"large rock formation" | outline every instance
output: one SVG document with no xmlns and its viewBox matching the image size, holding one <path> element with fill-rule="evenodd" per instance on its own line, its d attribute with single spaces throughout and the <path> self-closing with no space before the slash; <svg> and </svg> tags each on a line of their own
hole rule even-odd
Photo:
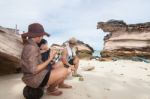
<svg viewBox="0 0 150 99">
<path fill-rule="evenodd" d="M 93 51 L 94 52 L 93 48 L 89 45 L 79 40 L 77 40 L 77 46 L 76 44 L 77 51 L 77 55 L 78 53 L 79 58 L 91 58 L 92 56 Z M 63 43 L 64 46 L 68 41 L 65 41 L 67 42 Z"/>
<path fill-rule="evenodd" d="M 97 26 L 98 30 L 100 27 L 103 31 L 108 33 L 104 38 L 104 47 L 102 53 L 101 51 L 101 56 L 104 57 L 128 57 L 137 56 L 146 58 L 150 58 L 150 22 L 145 23 L 133 24 L 126 24 L 125 22 L 118 20 L 111 20 L 107 22 L 99 22 Z"/>
<path fill-rule="evenodd" d="M 94 51 L 94 50 L 90 45 L 86 44 L 83 42 L 78 40 L 77 45 L 78 50 L 78 54 L 79 58 L 91 58 Z"/>
<path fill-rule="evenodd" d="M 19 62 L 22 49 L 22 44 L 21 39 L 19 35 L 15 29 L 6 28 L 2 27 L 0 27 L 0 75 L 8 73 L 12 73 L 17 71 L 16 70 L 19 66 Z"/>
</svg>

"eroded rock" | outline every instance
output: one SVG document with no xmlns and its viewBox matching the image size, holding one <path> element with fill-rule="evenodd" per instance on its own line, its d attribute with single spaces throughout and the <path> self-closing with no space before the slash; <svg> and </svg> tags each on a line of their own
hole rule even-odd
<svg viewBox="0 0 150 99">
<path fill-rule="evenodd" d="M 0 28 L 0 64 L 1 62 L 0 69 L 0 75 L 12 73 L 17 72 L 17 69 L 19 68 L 20 54 L 21 56 L 22 46 L 23 48 L 21 38 L 19 34 L 16 33 L 18 32 L 14 29 L 7 28 L 1 27 Z"/>
<path fill-rule="evenodd" d="M 104 47 L 102 51 L 101 52 L 101 56 L 104 57 L 130 57 L 135 56 L 147 58 L 150 58 L 150 53 L 149 55 L 150 49 L 150 22 L 145 23 L 133 24 L 127 24 L 123 21 L 119 20 L 111 20 L 107 22 L 99 22 L 97 26 L 98 29 L 102 29 L 103 31 L 108 33 L 104 38 Z"/>
</svg>

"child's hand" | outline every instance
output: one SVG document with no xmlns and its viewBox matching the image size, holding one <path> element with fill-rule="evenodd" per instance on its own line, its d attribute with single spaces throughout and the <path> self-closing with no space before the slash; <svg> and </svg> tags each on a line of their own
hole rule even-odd
<svg viewBox="0 0 150 99">
<path fill-rule="evenodd" d="M 51 49 L 49 56 L 50 59 L 52 60 L 55 56 L 57 53 L 57 51 L 53 49 Z"/>
</svg>

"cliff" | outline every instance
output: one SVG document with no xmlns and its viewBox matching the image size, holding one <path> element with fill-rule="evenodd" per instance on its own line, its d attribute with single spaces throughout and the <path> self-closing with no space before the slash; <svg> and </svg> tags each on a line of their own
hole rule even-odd
<svg viewBox="0 0 150 99">
<path fill-rule="evenodd" d="M 135 56 L 147 58 L 150 58 L 150 26 L 150 22 L 145 23 L 133 24 L 127 24 L 123 21 L 119 20 L 111 20 L 107 22 L 98 22 L 97 28 L 100 29 L 101 29 L 105 32 L 108 33 L 104 38 L 104 47 L 102 52 L 101 50 L 101 56 L 104 57 L 131 57 Z"/>
</svg>

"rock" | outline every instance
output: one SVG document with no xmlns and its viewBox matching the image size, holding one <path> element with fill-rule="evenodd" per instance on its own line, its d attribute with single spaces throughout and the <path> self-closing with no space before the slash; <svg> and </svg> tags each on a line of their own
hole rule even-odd
<svg viewBox="0 0 150 99">
<path fill-rule="evenodd" d="M 145 23 L 133 24 L 126 24 L 124 21 L 120 20 L 111 20 L 107 22 L 100 22 L 98 23 L 97 28 L 100 29 L 100 27 L 103 31 L 108 33 L 109 32 L 104 38 L 104 47 L 100 54 L 101 54 L 101 56 L 106 58 L 109 57 L 125 58 L 132 57 L 142 57 L 148 59 L 150 58 L 150 26 L 150 22 Z"/>
<path fill-rule="evenodd" d="M 19 34 L 16 33 L 18 32 L 14 29 L 9 28 L 5 28 L 0 26 L 0 47 L 1 45 L 0 50 L 0 64 L 1 62 L 0 71 L 0 75 L 12 73 L 17 72 L 17 69 L 21 67 L 19 65 L 20 57 L 23 45 L 22 44 L 21 38 Z"/>
<path fill-rule="evenodd" d="M 87 71 L 91 71 L 96 68 L 93 66 L 87 66 L 82 68 L 84 69 L 82 70 Z"/>
<path fill-rule="evenodd" d="M 79 81 L 84 81 L 84 78 L 83 77 L 79 77 Z"/>
</svg>

